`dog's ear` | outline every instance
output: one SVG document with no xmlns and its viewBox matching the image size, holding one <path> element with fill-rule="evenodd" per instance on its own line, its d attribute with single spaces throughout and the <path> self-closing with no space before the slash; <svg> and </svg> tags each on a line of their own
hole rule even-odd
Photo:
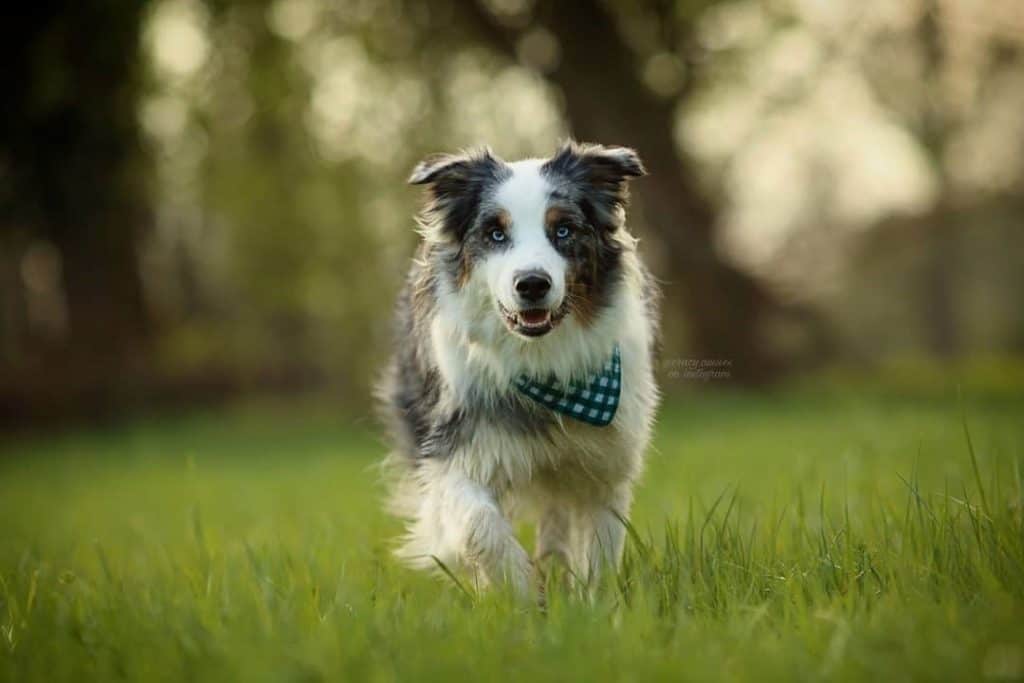
<svg viewBox="0 0 1024 683">
<path fill-rule="evenodd" d="M 450 172 L 456 169 L 458 165 L 465 162 L 464 156 L 458 155 L 439 153 L 430 155 L 422 160 L 416 165 L 408 179 L 408 183 L 414 185 L 426 184 L 434 181 L 443 173 Z"/>
<path fill-rule="evenodd" d="M 498 167 L 501 162 L 487 146 L 457 154 L 442 153 L 430 155 L 417 164 L 408 179 L 408 183 L 413 185 L 467 182 L 484 176 Z"/>
<path fill-rule="evenodd" d="M 596 184 L 607 187 L 622 185 L 627 179 L 646 175 L 646 171 L 636 151 L 627 147 L 580 143 L 570 140 L 563 144 L 557 152 L 544 166 L 552 172 L 559 173 L 571 180 Z"/>
<path fill-rule="evenodd" d="M 438 154 L 427 157 L 414 168 L 408 180 L 411 185 L 427 185 L 429 199 L 423 214 L 432 228 L 432 234 L 444 234 L 461 239 L 472 224 L 485 188 L 501 180 L 507 170 L 505 163 L 493 154 L 488 147 L 457 154 Z"/>
<path fill-rule="evenodd" d="M 564 180 L 578 187 L 583 202 L 596 210 L 596 218 L 608 227 L 613 227 L 619 223 L 628 198 L 627 180 L 646 175 L 646 171 L 637 153 L 632 148 L 580 143 L 570 140 L 564 144 L 544 166 L 545 173 Z"/>
</svg>

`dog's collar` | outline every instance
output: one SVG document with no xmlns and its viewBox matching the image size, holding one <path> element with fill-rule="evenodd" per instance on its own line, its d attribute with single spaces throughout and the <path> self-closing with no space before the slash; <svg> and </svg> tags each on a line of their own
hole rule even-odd
<svg viewBox="0 0 1024 683">
<path fill-rule="evenodd" d="M 619 346 L 615 345 L 611 357 L 598 372 L 590 376 L 583 382 L 562 382 L 553 374 L 544 380 L 538 380 L 522 374 L 515 382 L 516 388 L 525 395 L 550 409 L 586 423 L 597 426 L 607 426 L 613 420 L 619 404 L 621 388 L 621 363 Z"/>
</svg>

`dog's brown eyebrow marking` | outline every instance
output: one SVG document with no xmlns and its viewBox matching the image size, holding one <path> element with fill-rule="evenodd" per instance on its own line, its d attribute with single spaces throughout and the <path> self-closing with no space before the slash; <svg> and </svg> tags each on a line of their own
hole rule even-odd
<svg viewBox="0 0 1024 683">
<path fill-rule="evenodd" d="M 550 226 L 558 222 L 566 213 L 554 205 L 553 207 L 548 207 L 548 210 L 544 212 L 544 224 Z"/>
<path fill-rule="evenodd" d="M 562 208 L 553 206 L 548 208 L 545 213 L 545 225 L 551 227 L 563 219 L 570 217 L 570 214 Z"/>
<path fill-rule="evenodd" d="M 492 211 L 488 211 L 481 216 L 480 223 L 483 228 L 488 229 L 499 228 L 507 232 L 511 228 L 512 222 L 510 214 L 504 209 L 496 208 Z"/>
</svg>

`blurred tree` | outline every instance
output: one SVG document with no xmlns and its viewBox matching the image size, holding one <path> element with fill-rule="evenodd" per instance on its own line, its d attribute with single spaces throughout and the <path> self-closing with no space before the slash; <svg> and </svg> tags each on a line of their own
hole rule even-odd
<svg viewBox="0 0 1024 683">
<path fill-rule="evenodd" d="M 30 248 L 48 256 L 40 269 L 54 271 L 66 314 L 66 328 L 61 335 L 43 339 L 32 337 L 30 329 L 5 330 L 5 336 L 30 336 L 18 345 L 28 356 L 2 359 L 8 377 L 17 368 L 19 387 L 55 382 L 48 399 L 59 400 L 87 387 L 95 388 L 94 398 L 102 396 L 150 333 L 138 268 L 138 243 L 149 222 L 144 156 L 141 152 L 136 110 L 139 81 L 138 38 L 145 3 L 137 0 L 86 1 L 33 3 L 8 13 L 0 27 L 0 62 L 4 71 L 4 103 L 0 133 L 0 175 L 3 179 L 0 218 L 8 258 L 31 278 L 33 263 L 24 259 Z"/>
<path fill-rule="evenodd" d="M 971 5 L 954 0 L 924 0 L 906 33 L 894 32 L 876 39 L 882 45 L 898 42 L 913 55 L 913 82 L 898 83 L 884 60 L 867 53 L 864 60 L 865 73 L 870 76 L 875 95 L 898 118 L 924 154 L 936 186 L 936 199 L 927 211 L 882 222 L 877 228 L 880 232 L 909 231 L 921 236 L 917 250 L 923 258 L 915 286 L 910 288 L 923 332 L 923 346 L 935 356 L 948 357 L 963 353 L 969 333 L 965 324 L 971 317 L 966 294 L 970 287 L 964 276 L 971 266 L 963 256 L 969 249 L 964 235 L 984 222 L 978 218 L 1008 209 L 1016 212 L 1022 193 L 1018 182 L 1001 188 L 989 179 L 987 187 L 966 183 L 962 169 L 973 162 L 969 136 L 992 126 L 992 114 L 985 105 L 1010 89 L 1019 89 L 1024 70 L 1024 42 L 1013 26 L 999 23 L 1013 16 L 1011 3 L 998 3 L 964 12 Z M 1005 126 L 999 135 L 1012 144 L 1013 126 Z M 973 239 L 984 239 L 986 235 L 976 234 Z"/>
<path fill-rule="evenodd" d="M 720 183 L 724 245 L 743 267 L 813 305 L 825 315 L 844 354 L 858 349 L 869 357 L 927 352 L 940 356 L 1014 348 L 1008 330 L 1018 316 L 993 313 L 985 335 L 974 327 L 982 308 L 967 292 L 991 283 L 989 312 L 1017 307 L 1001 268 L 978 267 L 976 243 L 997 235 L 997 223 L 1019 207 L 1024 169 L 1018 152 L 1024 139 L 1024 41 L 1024 13 L 1014 0 L 975 3 L 970 0 L 927 0 L 902 4 L 883 1 L 818 3 L 737 1 L 712 5 L 698 21 L 700 35 L 711 50 L 701 91 L 692 96 L 680 130 L 701 164 L 702 180 Z M 882 285 L 866 260 L 880 256 L 898 278 Z M 993 217 L 981 226 L 978 216 Z"/>
<path fill-rule="evenodd" d="M 947 153 L 953 126 L 951 111 L 943 106 L 940 97 L 930 97 L 923 101 L 916 121 L 912 121 L 910 127 L 928 157 L 939 181 L 941 198 L 927 219 L 932 224 L 926 233 L 932 258 L 926 271 L 923 290 L 925 324 L 931 350 L 938 355 L 948 357 L 953 355 L 959 347 L 953 289 L 956 270 L 957 232 L 949 212 L 948 193 L 950 189 L 950 179 L 944 171 L 944 158 Z M 938 18 L 938 0 L 928 0 L 918 22 L 917 37 L 921 47 L 923 74 L 933 93 L 941 92 L 941 76 L 946 68 L 945 48 Z"/>
<path fill-rule="evenodd" d="M 834 325 L 848 352 L 900 351 L 1005 349 L 1008 325 L 1021 337 L 1013 250 L 992 248 L 1019 227 L 1021 163 L 1009 150 L 1023 140 L 1020 12 L 1011 1 L 929 0 L 921 4 L 761 2 L 754 0 L 457 0 L 376 2 L 315 0 L 159 0 L 144 2 L 36 3 L 0 25 L 7 105 L 0 122 L 0 391 L 34 392 L 42 407 L 59 400 L 91 410 L 136 379 L 152 398 L 176 387 L 192 402 L 200 390 L 326 386 L 362 402 L 387 336 L 387 313 L 416 238 L 412 228 L 415 195 L 401 180 L 424 153 L 489 142 L 508 158 L 546 154 L 561 135 L 637 147 L 652 173 L 636 191 L 634 221 L 655 271 L 666 284 L 666 352 L 732 360 L 734 379 L 757 383 L 829 352 Z M 859 252 L 894 284 L 879 286 L 850 246 L 873 224 L 879 238 Z M 984 221 L 989 238 L 961 234 Z"/>
</svg>

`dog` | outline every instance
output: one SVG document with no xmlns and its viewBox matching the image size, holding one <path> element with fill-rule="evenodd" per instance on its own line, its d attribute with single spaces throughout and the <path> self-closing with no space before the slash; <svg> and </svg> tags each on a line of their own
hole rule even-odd
<svg viewBox="0 0 1024 683">
<path fill-rule="evenodd" d="M 397 555 L 415 568 L 458 567 L 471 571 L 481 586 L 504 585 L 523 597 L 534 592 L 541 559 L 556 558 L 587 585 L 595 585 L 603 570 L 619 566 L 634 487 L 641 474 L 659 397 L 652 369 L 657 327 L 658 291 L 625 224 L 629 181 L 647 173 L 633 149 L 568 141 L 551 158 L 505 162 L 488 149 L 428 157 L 414 168 L 408 183 L 426 187 L 426 202 L 417 220 L 422 238 L 397 306 L 396 347 L 377 392 L 394 446 L 385 461 L 392 474 L 391 509 L 409 522 Z M 520 517 L 537 521 L 535 563 L 514 535 L 512 522 Z"/>
</svg>

